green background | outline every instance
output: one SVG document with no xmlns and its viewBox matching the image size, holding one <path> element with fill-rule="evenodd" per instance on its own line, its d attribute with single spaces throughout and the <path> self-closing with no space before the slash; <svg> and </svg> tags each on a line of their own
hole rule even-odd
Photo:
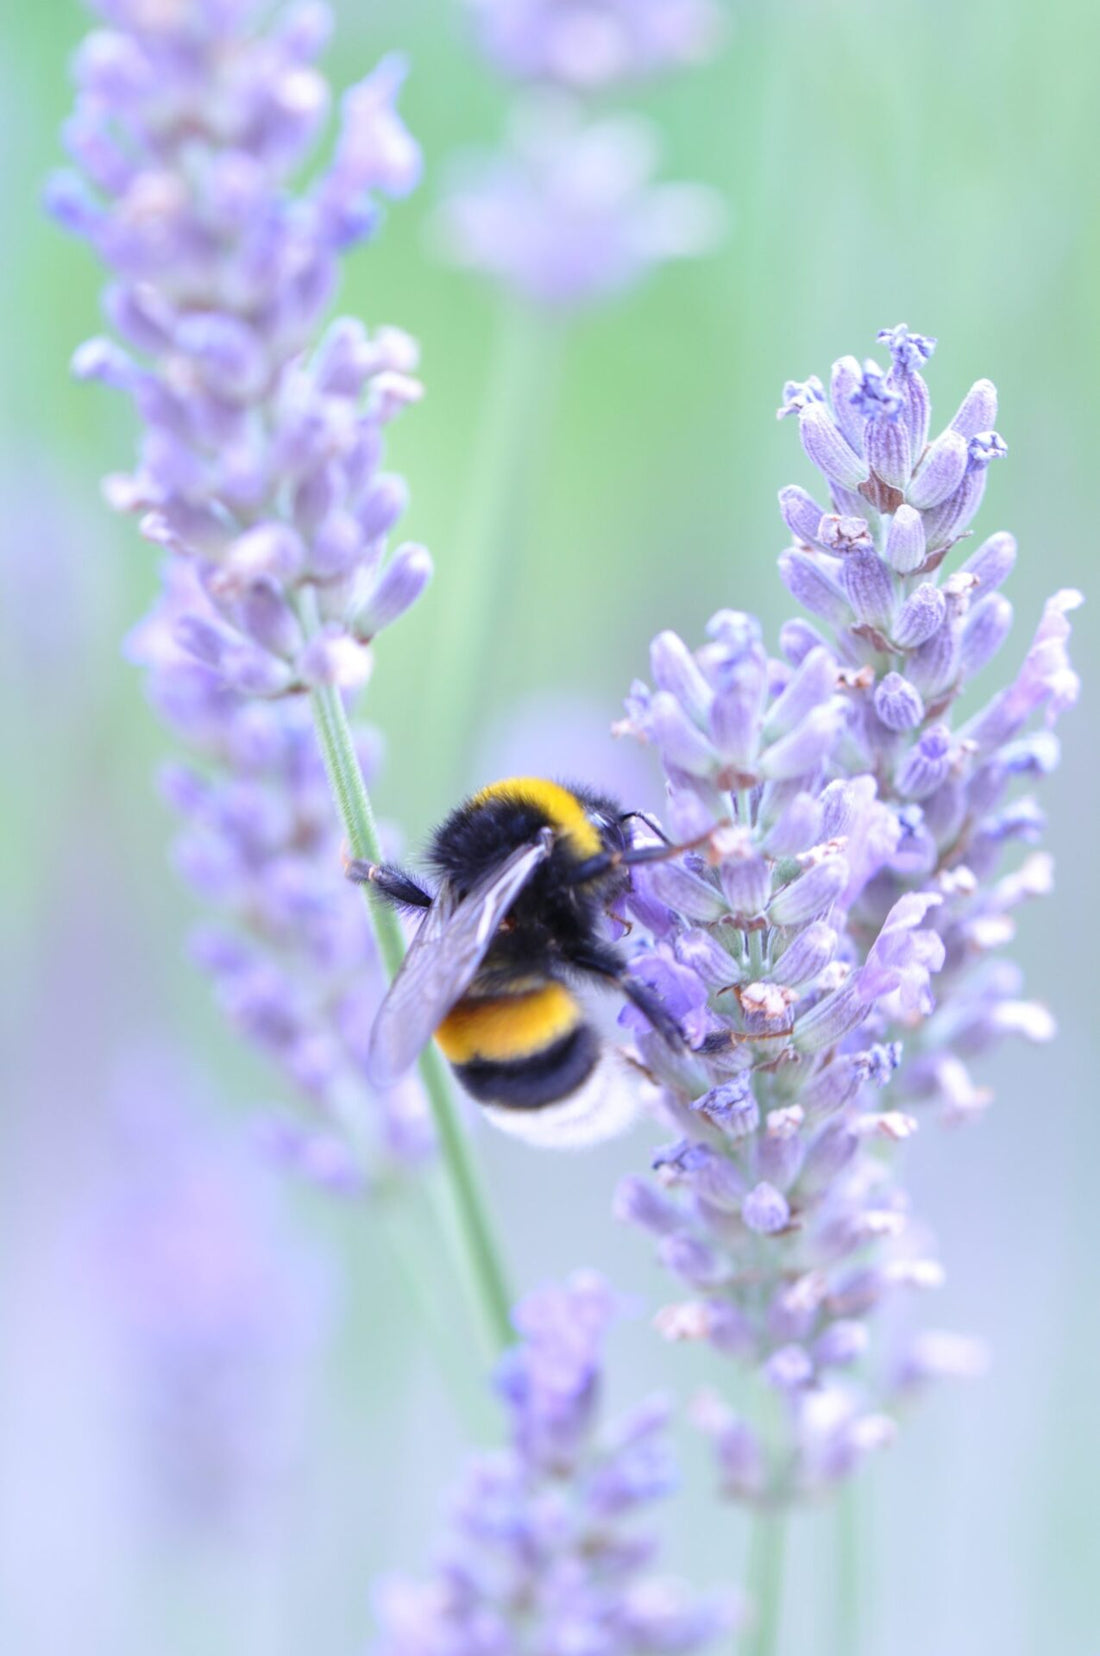
<svg viewBox="0 0 1100 1656">
<path fill-rule="evenodd" d="M 348 266 L 339 307 L 419 336 L 428 396 L 395 427 L 389 458 L 413 487 L 406 532 L 433 549 L 438 577 L 420 607 L 382 640 L 365 711 L 385 730 L 389 755 L 377 802 L 417 845 L 461 779 L 576 747 L 570 770 L 654 795 L 654 778 L 602 739 L 657 629 L 673 625 L 693 644 L 718 606 L 758 611 L 772 636 L 790 609 L 773 564 L 785 540 L 774 497 L 784 482 L 814 483 L 791 424 L 774 421 L 781 384 L 873 350 L 876 329 L 903 320 L 941 340 L 928 375 L 940 425 L 975 377 L 996 380 L 1009 459 L 993 471 L 977 530 L 1014 529 L 1022 552 L 1010 589 L 1018 619 L 1003 661 L 1017 662 L 1048 591 L 1093 582 L 1096 452 L 1100 11 L 1081 0 L 772 0 L 738 5 L 728 46 L 714 65 L 613 101 L 646 109 L 662 128 L 667 177 L 707 181 L 727 200 L 731 232 L 716 256 L 659 272 L 633 294 L 553 332 L 536 409 L 517 410 L 527 499 L 512 523 L 477 662 L 474 754 L 456 747 L 431 670 L 446 629 L 465 626 L 462 533 L 501 315 L 495 294 L 430 257 L 425 229 L 450 154 L 501 132 L 510 92 L 476 60 L 448 0 L 337 3 L 338 31 L 325 65 L 343 85 L 396 45 L 414 65 L 402 109 L 426 149 L 426 184 Z M 97 478 L 130 462 L 134 431 L 121 403 L 67 379 L 71 348 L 99 326 L 93 261 L 43 219 L 38 200 L 69 100 L 65 64 L 86 22 L 75 4 L 41 0 L 6 19 L 0 75 L 3 585 L 0 625 L 6 1101 L 0 1150 L 4 1297 L 0 1437 L 12 1467 L 0 1497 L 0 1646 L 32 1656 L 66 1652 L 354 1652 L 368 1634 L 368 1582 L 383 1568 L 422 1568 L 440 1490 L 455 1472 L 463 1435 L 373 1218 L 295 1193 L 288 1222 L 345 1285 L 279 1520 L 259 1537 L 151 1534 L 120 1516 L 136 1450 L 87 1383 L 97 1342 L 94 1306 L 73 1314 L 71 1215 L 95 1203 L 107 1162 L 103 1126 L 120 1063 L 150 1040 L 186 1055 L 219 1111 L 243 1129 L 281 1083 L 227 1034 L 181 943 L 195 908 L 168 868 L 169 821 L 149 778 L 167 747 L 117 646 L 155 589 L 151 550 L 99 503 Z M 1064 723 L 1065 764 L 1046 791 L 1060 878 L 1054 899 L 1022 915 L 1016 952 L 1063 1028 L 1054 1048 L 1011 1047 L 985 1068 L 999 1102 L 974 1130 L 921 1133 L 909 1158 L 915 1203 L 939 1237 L 950 1280 L 926 1320 L 988 1334 L 997 1358 L 987 1381 L 938 1393 L 866 1479 L 861 1504 L 867 1605 L 862 1654 L 1092 1652 L 1100 1623 L 1097 1546 L 1096 1095 L 1096 781 L 1088 686 L 1098 654 L 1095 613 L 1086 607 L 1075 633 L 1084 705 Z M 663 1291 L 643 1243 L 606 1217 L 612 1182 L 646 1156 L 646 1135 L 581 1159 L 539 1157 L 483 1135 L 480 1149 L 520 1281 L 590 1262 L 649 1296 Z M 687 1442 L 688 1490 L 666 1514 L 673 1564 L 700 1584 L 741 1576 L 744 1521 L 711 1501 L 703 1457 Z M 829 1652 L 835 1520 L 822 1512 L 795 1525 L 784 1656 Z M 656 1378 L 686 1391 L 707 1365 L 655 1347 L 642 1321 L 620 1336 L 614 1391 L 627 1400 Z M 455 1348 L 447 1363 L 470 1384 L 479 1355 Z"/>
</svg>

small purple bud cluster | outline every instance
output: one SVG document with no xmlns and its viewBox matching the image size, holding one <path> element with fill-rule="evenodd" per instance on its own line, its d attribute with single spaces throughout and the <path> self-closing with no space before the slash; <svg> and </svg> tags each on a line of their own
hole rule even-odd
<svg viewBox="0 0 1100 1656">
<path fill-rule="evenodd" d="M 504 73 L 519 79 L 544 81 L 583 91 L 590 90 L 707 60 L 723 36 L 723 15 L 714 0 L 467 0 L 486 53 Z"/>
<path fill-rule="evenodd" d="M 518 1306 L 514 1320 L 522 1342 L 508 1353 L 498 1372 L 498 1391 L 508 1416 L 510 1444 L 502 1451 L 471 1461 L 453 1502 L 450 1532 L 430 1582 L 388 1581 L 378 1593 L 379 1656 L 442 1656 L 443 1652 L 498 1656 L 574 1651 L 611 1656 L 650 1656 L 701 1650 L 736 1621 L 739 1609 L 731 1597 L 696 1600 L 680 1585 L 648 1574 L 656 1553 L 655 1539 L 635 1529 L 635 1517 L 674 1488 L 675 1474 L 665 1436 L 668 1407 L 654 1397 L 611 1424 L 600 1426 L 601 1356 L 616 1304 L 607 1284 L 587 1271 L 533 1294 Z"/>
<path fill-rule="evenodd" d="M 406 484 L 381 466 L 385 425 L 418 395 L 415 342 L 393 328 L 369 333 L 354 319 L 335 320 L 311 357 L 306 355 L 335 287 L 340 255 L 375 229 L 377 194 L 403 195 L 419 180 L 420 152 L 395 111 L 404 68 L 390 58 L 345 95 L 333 156 L 303 193 L 291 187 L 328 114 L 329 87 L 314 65 L 331 29 L 330 7 L 312 0 L 281 7 L 262 22 L 255 4 L 220 0 L 201 6 L 150 6 L 139 0 L 97 0 L 106 27 L 89 34 L 76 58 L 77 102 L 64 137 L 79 171 L 53 180 L 50 205 L 63 224 L 88 240 L 115 277 L 104 298 L 115 339 L 92 339 L 76 352 L 75 371 L 128 392 L 138 412 L 143 436 L 136 473 L 107 481 L 110 503 L 141 516 L 142 533 L 169 553 L 163 597 L 135 647 L 151 670 L 153 698 L 203 762 L 170 772 L 166 789 L 186 823 L 179 854 L 192 881 L 240 919 L 252 942 L 209 936 L 200 947 L 234 1016 L 313 1095 L 341 1116 L 361 1114 L 358 1054 L 370 1010 L 352 1005 L 381 987 L 366 926 L 349 917 L 305 701 L 311 687 L 361 688 L 371 669 L 370 640 L 414 602 L 431 574 L 428 553 L 408 544 L 387 557 L 387 541 L 407 502 Z M 385 1126 L 391 1147 L 424 1144 L 420 1111 L 402 1102 Z M 294 1152 L 305 1165 L 333 1163 L 311 1140 Z"/>
<path fill-rule="evenodd" d="M 965 1065 L 1004 1032 L 1045 1041 L 1054 1030 L 1046 1010 L 1021 998 L 1019 968 L 993 953 L 1012 938 L 1014 907 L 1051 887 L 1050 857 L 1033 851 L 1004 873 L 1001 858 L 1038 837 L 1043 817 L 1013 786 L 1047 774 L 1058 758 L 1049 724 L 1078 694 L 1066 648 L 1074 591 L 1052 597 L 1017 678 L 957 728 L 950 718 L 954 698 L 1004 642 L 1012 612 L 997 590 L 1016 557 L 1011 536 L 996 533 L 942 581 L 938 567 L 977 509 L 988 459 L 1005 448 L 993 430 L 995 389 L 980 381 L 945 434 L 928 442 L 929 396 L 919 369 L 935 343 L 902 327 L 886 331 L 890 370 L 844 358 L 833 369 L 831 407 L 818 380 L 787 388 L 786 409 L 798 412 L 806 449 L 828 477 L 831 512 L 794 487 L 779 498 L 797 543 L 779 561 L 786 584 L 824 626 L 793 620 L 781 630 L 782 659 L 769 659 L 752 618 L 721 611 L 694 654 L 671 632 L 653 642 L 653 689 L 635 684 L 621 729 L 655 745 L 666 768 L 671 830 L 702 849 L 636 873 L 631 905 L 653 936 L 631 963 L 685 1030 L 690 1050 L 674 1055 L 634 1009 L 623 1013 L 683 1135 L 655 1158 L 656 1183 L 628 1178 L 617 1196 L 620 1215 L 645 1227 L 692 1297 L 662 1310 L 657 1324 L 669 1338 L 707 1339 L 785 1399 L 785 1430 L 769 1439 L 715 1398 L 701 1406 L 730 1493 L 758 1501 L 784 1501 L 841 1477 L 893 1433 L 891 1402 L 937 1373 L 974 1373 L 981 1359 L 972 1342 L 929 1333 L 892 1364 L 870 1364 L 867 1319 L 895 1290 L 936 1287 L 943 1272 L 925 1252 L 887 1151 L 918 1130 L 913 1105 L 933 1103 L 948 1120 L 965 1119 L 987 1102 Z"/>
<path fill-rule="evenodd" d="M 649 270 L 669 260 L 705 254 L 720 240 L 726 216 L 716 192 L 699 184 L 654 184 L 659 145 L 653 125 L 634 115 L 590 116 L 577 95 L 631 76 L 704 59 L 720 38 L 716 8 L 707 0 L 602 0 L 578 5 L 574 0 L 521 0 L 519 6 L 495 0 L 472 0 L 486 51 L 507 74 L 548 84 L 524 91 L 513 107 L 507 146 L 500 152 L 471 156 L 456 177 L 436 216 L 440 246 L 453 262 L 486 275 L 539 306 L 568 310 L 612 297 L 636 285 Z"/>
</svg>

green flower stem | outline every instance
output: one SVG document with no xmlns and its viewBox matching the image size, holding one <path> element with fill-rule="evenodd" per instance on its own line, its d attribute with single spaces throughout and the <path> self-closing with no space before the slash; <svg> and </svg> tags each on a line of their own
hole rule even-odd
<svg viewBox="0 0 1100 1656">
<path fill-rule="evenodd" d="M 753 1514 L 746 1583 L 752 1601 L 753 1618 L 741 1641 L 740 1656 L 776 1656 L 780 1629 L 786 1520 L 784 1513 L 764 1510 Z"/>
<path fill-rule="evenodd" d="M 838 1494 L 836 1511 L 835 1620 L 834 1649 L 837 1656 L 859 1656 L 862 1645 L 862 1628 L 860 1582 L 861 1529 L 860 1514 L 860 1491 L 854 1479 L 850 1479 Z"/>
<path fill-rule="evenodd" d="M 512 1342 L 511 1300 L 486 1214 L 469 1148 L 457 1117 L 446 1071 L 434 1044 L 425 1050 L 420 1065 L 423 1082 L 430 1102 L 450 1191 L 457 1231 L 492 1348 L 501 1350 Z M 334 686 L 317 686 L 310 694 L 323 756 L 353 857 L 380 862 L 381 850 L 371 804 L 362 778 L 342 697 Z M 388 977 L 394 977 L 404 957 L 404 941 L 396 913 L 382 905 L 370 904 L 370 915 Z"/>
<path fill-rule="evenodd" d="M 426 752 L 430 754 L 444 802 L 464 786 L 472 736 L 492 682 L 491 662 L 495 638 L 501 635 L 500 616 L 508 610 L 509 571 L 523 545 L 525 510 L 539 461 L 545 450 L 562 329 L 543 312 L 522 301 L 511 300 L 500 313 L 489 376 L 475 428 L 468 486 L 456 537 L 437 574 L 438 631 L 426 679 Z"/>
</svg>

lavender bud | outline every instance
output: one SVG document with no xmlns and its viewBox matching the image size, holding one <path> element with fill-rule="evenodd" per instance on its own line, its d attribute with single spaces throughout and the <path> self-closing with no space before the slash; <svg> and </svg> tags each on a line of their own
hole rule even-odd
<svg viewBox="0 0 1100 1656">
<path fill-rule="evenodd" d="M 776 1189 L 763 1181 L 746 1195 L 741 1207 L 742 1220 L 749 1229 L 759 1235 L 774 1235 L 784 1230 L 790 1221 L 790 1209 L 785 1197 Z"/>
<path fill-rule="evenodd" d="M 667 691 L 658 691 L 653 695 L 649 710 L 649 725 L 652 738 L 668 761 L 691 776 L 706 777 L 711 776 L 718 766 L 718 755 L 710 743 L 689 720 L 678 700 Z"/>
<path fill-rule="evenodd" d="M 662 1237 L 658 1247 L 658 1255 L 662 1263 L 694 1287 L 713 1287 L 727 1279 L 729 1274 L 728 1267 L 724 1267 L 715 1251 L 696 1239 L 682 1234 Z"/>
<path fill-rule="evenodd" d="M 838 939 L 834 929 L 821 921 L 814 921 L 799 932 L 774 964 L 773 975 L 778 983 L 795 986 L 812 983 L 832 961 L 836 954 Z"/>
<path fill-rule="evenodd" d="M 904 758 L 897 773 L 896 784 L 898 792 L 907 798 L 922 800 L 935 792 L 946 778 L 950 768 L 951 736 L 946 725 L 935 725 L 923 734 L 919 742 Z"/>
<path fill-rule="evenodd" d="M 885 552 L 887 561 L 896 572 L 903 575 L 911 573 L 920 567 L 926 557 L 926 543 L 924 525 L 919 511 L 910 505 L 903 504 L 898 507 L 891 520 L 886 539 Z"/>
<path fill-rule="evenodd" d="M 981 379 L 972 386 L 951 423 L 952 428 L 968 440 L 980 433 L 991 430 L 996 418 L 998 403 L 996 388 L 989 379 Z"/>
<path fill-rule="evenodd" d="M 349 511 L 332 510 L 314 533 L 310 550 L 310 562 L 313 573 L 323 581 L 335 581 L 358 572 L 365 576 L 374 576 L 381 553 L 380 545 L 376 555 L 365 551 L 363 537 L 355 518 Z"/>
<path fill-rule="evenodd" d="M 823 916 L 848 884 L 849 866 L 844 856 L 832 855 L 812 867 L 773 896 L 769 905 L 769 917 L 773 924 L 781 926 L 802 925 Z"/>
<path fill-rule="evenodd" d="M 801 661 L 783 692 L 775 699 L 767 713 L 765 731 L 769 739 L 785 734 L 799 724 L 816 708 L 827 701 L 836 688 L 838 673 L 837 661 L 827 649 L 818 647 L 811 650 Z"/>
<path fill-rule="evenodd" d="M 845 559 L 841 571 L 841 579 L 844 590 L 859 621 L 888 631 L 892 623 L 896 598 L 895 580 L 889 568 L 874 551 L 855 552 Z"/>
<path fill-rule="evenodd" d="M 983 1377 L 990 1366 L 990 1352 L 985 1342 L 974 1338 L 937 1330 L 924 1330 L 914 1337 L 900 1365 L 896 1383 L 901 1390 L 909 1390 L 933 1380 L 946 1379 L 974 1379 Z"/>
<path fill-rule="evenodd" d="M 909 426 L 904 420 L 891 414 L 871 420 L 867 428 L 866 451 L 873 472 L 886 484 L 901 491 L 905 490 L 912 472 L 912 457 Z"/>
<path fill-rule="evenodd" d="M 779 1348 L 764 1364 L 763 1375 L 768 1384 L 778 1390 L 791 1392 L 799 1390 L 811 1383 L 814 1373 L 813 1364 L 808 1354 L 799 1345 L 792 1344 Z"/>
<path fill-rule="evenodd" d="M 780 511 L 784 522 L 796 540 L 808 547 L 816 544 L 818 526 L 823 516 L 822 508 L 804 489 L 792 485 L 779 490 Z"/>
<path fill-rule="evenodd" d="M 770 1111 L 765 1132 L 757 1142 L 756 1171 L 758 1178 L 783 1191 L 788 1190 L 794 1182 L 801 1168 L 805 1150 L 805 1144 L 800 1134 L 804 1113 L 800 1106 L 793 1106 L 789 1109 Z"/>
<path fill-rule="evenodd" d="M 955 431 L 947 429 L 930 445 L 907 490 L 907 500 L 910 505 L 922 511 L 939 505 L 947 500 L 959 486 L 967 469 L 969 453 L 967 440 Z"/>
<path fill-rule="evenodd" d="M 830 398 L 838 426 L 849 445 L 859 456 L 864 454 L 864 433 L 869 413 L 861 404 L 860 392 L 863 384 L 863 371 L 855 356 L 846 356 L 833 363 L 830 386 Z"/>
<path fill-rule="evenodd" d="M 931 700 L 951 688 L 957 679 L 961 636 L 960 619 L 948 612 L 941 627 L 912 652 L 907 663 L 907 675 L 927 700 Z"/>
<path fill-rule="evenodd" d="M 977 590 L 983 595 L 988 594 L 1001 585 L 1016 564 L 1017 544 L 1014 536 L 1004 532 L 999 532 L 987 538 L 961 567 L 961 573 L 973 576 L 978 584 Z"/>
<path fill-rule="evenodd" d="M 819 1368 L 851 1366 L 865 1355 L 869 1345 L 869 1334 L 866 1324 L 850 1319 L 839 1319 L 827 1327 L 814 1344 L 812 1350 L 814 1362 Z"/>
<path fill-rule="evenodd" d="M 770 1338 L 778 1342 L 801 1341 L 808 1335 L 818 1318 L 827 1289 L 827 1281 L 823 1272 L 811 1270 L 789 1282 L 776 1293 L 767 1311 L 767 1331 Z"/>
<path fill-rule="evenodd" d="M 809 623 L 798 617 L 784 623 L 780 630 L 779 641 L 782 654 L 785 660 L 793 667 L 798 667 L 810 651 L 816 648 L 828 648 L 822 635 Z"/>
<path fill-rule="evenodd" d="M 803 1178 L 810 1189 L 826 1188 L 845 1168 L 849 1167 L 859 1151 L 859 1139 L 851 1130 L 846 1120 L 840 1118 L 825 1123 L 808 1148 Z"/>
<path fill-rule="evenodd" d="M 678 1207 L 653 1187 L 651 1182 L 635 1176 L 629 1176 L 620 1181 L 613 1199 L 613 1215 L 619 1221 L 636 1225 L 658 1236 L 669 1235 L 682 1225 L 682 1215 Z"/>
<path fill-rule="evenodd" d="M 808 458 L 830 481 L 855 490 L 870 478 L 870 468 L 844 438 L 824 404 L 815 400 L 802 409 L 799 415 L 799 426 L 802 443 Z"/>
<path fill-rule="evenodd" d="M 682 933 L 675 943 L 676 958 L 704 981 L 710 991 L 728 988 L 739 980 L 739 969 L 729 954 L 710 933 L 700 928 L 692 928 Z"/>
<path fill-rule="evenodd" d="M 947 606 L 943 591 L 930 581 L 920 584 L 904 603 L 892 631 L 893 641 L 904 649 L 913 649 L 924 643 L 938 631 L 944 622 Z"/>
<path fill-rule="evenodd" d="M 726 913 L 726 904 L 721 891 L 711 882 L 694 873 L 679 861 L 670 860 L 645 869 L 643 885 L 676 912 L 694 923 L 712 923 L 721 919 Z"/>
<path fill-rule="evenodd" d="M 409 498 L 408 485 L 402 476 L 387 473 L 376 476 L 356 509 L 355 516 L 363 540 L 369 544 L 388 534 L 407 509 Z"/>
<path fill-rule="evenodd" d="M 658 688 L 673 695 L 693 722 L 701 726 L 706 725 L 713 698 L 713 693 L 683 641 L 673 631 L 665 631 L 658 635 L 651 646 L 650 656 L 652 673 Z"/>
<path fill-rule="evenodd" d="M 928 438 L 931 408 L 930 396 L 924 379 L 914 368 L 906 369 L 896 359 L 890 375 L 890 382 L 897 386 L 902 397 L 903 417 L 909 430 L 911 455 L 918 459 L 923 452 Z"/>
<path fill-rule="evenodd" d="M 765 908 L 770 894 L 771 872 L 768 862 L 762 857 L 752 853 L 750 845 L 746 843 L 744 851 L 734 855 L 724 855 L 719 867 L 719 878 L 730 909 L 736 917 L 755 917 Z"/>
<path fill-rule="evenodd" d="M 798 855 L 821 841 L 824 836 L 821 830 L 822 814 L 820 802 L 807 792 L 799 791 L 789 798 L 767 832 L 763 844 L 766 851 L 773 856 L 780 857 Z"/>
<path fill-rule="evenodd" d="M 831 840 L 850 835 L 858 829 L 875 797 L 875 786 L 873 777 L 865 776 L 838 778 L 826 785 L 821 794 L 822 816 L 822 840 Z"/>
<path fill-rule="evenodd" d="M 251 328 L 237 318 L 216 312 L 191 312 L 180 320 L 175 331 L 175 344 L 178 350 L 191 357 L 210 388 L 219 394 L 240 402 L 251 401 L 261 393 L 271 371 L 268 355 L 261 340 Z"/>
<path fill-rule="evenodd" d="M 960 674 L 964 680 L 974 676 L 991 661 L 1003 644 L 1011 628 L 1013 617 L 1012 605 L 1001 593 L 993 592 L 976 604 L 969 612 L 963 630 L 959 659 Z"/>
<path fill-rule="evenodd" d="M 262 648 L 291 659 L 302 645 L 301 626 L 295 613 L 286 600 L 283 587 L 270 576 L 264 576 L 250 584 L 239 603 L 238 610 L 241 626 Z"/>
<path fill-rule="evenodd" d="M 969 468 L 959 486 L 944 502 L 927 512 L 925 518 L 925 530 L 930 552 L 945 547 L 961 536 L 980 506 L 986 487 L 987 467 Z"/>
<path fill-rule="evenodd" d="M 837 627 L 845 626 L 849 619 L 849 606 L 842 589 L 834 578 L 831 569 L 823 558 L 795 549 L 781 554 L 778 563 L 780 576 L 791 595 L 809 611 Z"/>
<path fill-rule="evenodd" d="M 433 573 L 432 559 L 426 548 L 409 543 L 398 548 L 370 597 L 355 619 L 355 629 L 360 638 L 368 641 L 406 612 L 422 593 Z"/>
<path fill-rule="evenodd" d="M 756 1499 L 767 1484 L 767 1455 L 761 1440 L 748 1422 L 733 1413 L 717 1395 L 708 1393 L 697 1399 L 692 1411 L 695 1424 L 713 1440 L 724 1493 L 734 1498 Z"/>
<path fill-rule="evenodd" d="M 772 781 L 792 780 L 814 772 L 826 759 L 831 751 L 844 720 L 844 710 L 838 702 L 815 707 L 798 726 L 769 747 L 760 758 L 759 773 Z"/>
<path fill-rule="evenodd" d="M 898 733 L 914 728 L 924 717 L 924 703 L 917 689 L 898 672 L 890 672 L 878 684 L 874 693 L 874 706 L 878 717 L 889 730 Z"/>
<path fill-rule="evenodd" d="M 755 1132 L 760 1120 L 759 1108 L 752 1091 L 751 1081 L 746 1074 L 712 1089 L 693 1102 L 691 1107 L 724 1132 L 727 1137 L 736 1142 Z"/>
<path fill-rule="evenodd" d="M 800 1053 L 810 1054 L 819 1052 L 835 1044 L 864 1020 L 867 1010 L 867 999 L 855 983 L 847 981 L 838 989 L 822 998 L 807 1012 L 796 1019 L 793 1036 L 795 1046 Z"/>
</svg>

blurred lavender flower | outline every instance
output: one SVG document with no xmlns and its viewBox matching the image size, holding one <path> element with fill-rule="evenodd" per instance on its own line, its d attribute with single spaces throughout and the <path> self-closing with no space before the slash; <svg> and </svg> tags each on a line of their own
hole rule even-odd
<svg viewBox="0 0 1100 1656">
<path fill-rule="evenodd" d="M 521 104 L 514 113 L 506 150 L 470 160 L 437 213 L 436 228 L 443 251 L 456 263 L 493 278 L 538 304 L 566 308 L 588 304 L 626 291 L 654 267 L 669 260 L 701 255 L 717 245 L 725 219 L 716 193 L 702 185 L 651 182 L 658 155 L 655 129 L 640 117 L 618 116 L 589 121 L 571 99 L 548 93 Z"/>
<path fill-rule="evenodd" d="M 668 68 L 704 61 L 714 51 L 724 32 L 721 11 L 712 0 L 467 0 L 486 52 L 503 72 L 520 78 L 548 80 L 583 90 L 599 89 L 619 80 L 652 74 Z"/>
<path fill-rule="evenodd" d="M 1033 799 L 1012 790 L 1050 771 L 1058 756 L 1049 725 L 1078 693 L 1066 648 L 1074 591 L 1052 597 L 1017 678 L 956 729 L 950 709 L 962 686 L 988 664 L 1006 636 L 1012 612 L 997 590 L 1016 556 L 1011 536 L 995 534 L 943 581 L 938 567 L 977 509 L 990 459 L 1001 454 L 992 384 L 978 382 L 945 433 L 928 442 L 929 397 L 919 369 L 935 343 L 902 327 L 886 331 L 891 368 L 845 358 L 833 368 L 831 404 L 819 380 L 787 386 L 783 412 L 798 413 L 805 449 L 827 476 L 831 512 L 798 487 L 782 490 L 779 503 L 797 543 L 779 559 L 784 582 L 823 626 L 793 620 L 781 630 L 782 660 L 769 659 L 753 618 L 723 610 L 694 654 L 670 632 L 652 645 L 653 689 L 635 684 L 621 729 L 657 746 L 667 775 L 669 821 L 677 836 L 705 838 L 705 851 L 636 874 L 633 907 L 654 936 L 631 963 L 685 1028 L 692 1050 L 675 1056 L 632 1009 L 623 1014 L 683 1136 L 656 1156 L 657 1185 L 629 1178 L 618 1192 L 619 1214 L 655 1234 L 663 1262 L 686 1283 L 691 1298 L 662 1310 L 657 1324 L 669 1339 L 706 1339 L 784 1400 L 783 1429 L 769 1437 L 714 1397 L 700 1409 L 731 1495 L 778 1502 L 835 1481 L 893 1435 L 892 1403 L 935 1373 L 977 1373 L 981 1353 L 959 1337 L 927 1333 L 892 1363 L 870 1364 L 868 1318 L 894 1293 L 938 1286 L 943 1270 L 927 1252 L 887 1153 L 918 1129 L 906 1106 L 934 1101 L 949 1121 L 966 1118 L 987 1101 L 964 1064 L 1005 1032 L 1045 1041 L 1054 1030 L 1046 1010 L 1022 999 L 1018 968 L 992 952 L 1011 939 L 1013 908 L 1050 888 L 1050 858 L 1035 851 L 1003 873 L 1004 856 L 1038 838 L 1043 820 Z"/>
<path fill-rule="evenodd" d="M 486 53 L 505 74 L 549 84 L 521 93 L 512 106 L 506 143 L 500 151 L 469 156 L 458 169 L 435 218 L 436 240 L 445 258 L 490 277 L 537 306 L 568 310 L 620 295 L 665 261 L 704 254 L 715 248 L 725 228 L 725 206 L 715 191 L 699 184 L 653 182 L 660 146 L 654 125 L 637 116 L 593 114 L 581 97 L 620 80 L 706 59 L 721 37 L 719 13 L 708 0 L 469 0 Z"/>
<path fill-rule="evenodd" d="M 170 772 L 166 789 L 187 823 L 179 854 L 192 881 L 242 921 L 250 941 L 209 934 L 199 948 L 236 1020 L 280 1058 L 294 1079 L 338 1115 L 363 1117 L 358 1054 L 380 982 L 368 929 L 340 889 L 338 850 L 307 719 L 304 691 L 323 684 L 350 695 L 369 676 L 371 638 L 415 601 L 431 573 L 427 552 L 407 544 L 386 557 L 387 539 L 407 503 L 404 481 L 381 468 L 386 423 L 418 395 L 415 342 L 400 332 L 337 319 L 311 358 L 305 354 L 335 288 L 339 256 L 377 225 L 376 194 L 403 195 L 419 180 L 420 153 L 395 112 L 404 68 L 391 58 L 345 95 L 333 157 L 303 193 L 289 188 L 328 115 L 328 86 L 313 64 L 332 23 L 328 6 L 309 2 L 267 10 L 234 0 L 197 7 L 100 0 L 107 28 L 91 33 L 76 58 L 77 104 L 64 135 L 80 173 L 56 177 L 49 198 L 60 222 L 87 238 L 116 278 L 104 297 L 108 318 L 125 345 L 96 338 L 76 352 L 75 371 L 128 392 L 143 424 L 137 472 L 108 480 L 107 497 L 116 508 L 141 514 L 143 534 L 170 553 L 162 599 L 134 641 L 134 654 L 150 668 L 153 698 L 202 763 Z M 401 1155 L 425 1148 L 419 1098 L 384 1101 L 383 1148 Z M 296 1145 L 300 1165 L 332 1164 Z"/>
<path fill-rule="evenodd" d="M 606 1282 L 588 1271 L 532 1295 L 518 1306 L 514 1319 L 522 1342 L 506 1356 L 498 1372 L 498 1388 L 511 1427 L 509 1448 L 471 1461 L 453 1502 L 451 1529 L 430 1582 L 386 1582 L 378 1594 L 379 1656 L 443 1656 L 444 1651 L 481 1656 L 582 1652 L 610 1656 L 643 1656 L 700 1650 L 737 1619 L 733 1598 L 693 1599 L 681 1586 L 647 1574 L 656 1553 L 655 1539 L 634 1529 L 635 1516 L 672 1489 L 675 1477 L 665 1436 L 668 1407 L 655 1397 L 609 1425 L 600 1425 L 601 1352 L 616 1306 Z"/>
<path fill-rule="evenodd" d="M 331 1321 L 332 1285 L 316 1259 L 289 1232 L 274 1199 L 277 1192 L 252 1153 L 212 1121 L 179 1079 L 179 1066 L 161 1059 L 134 1064 L 119 1090 L 114 1112 L 111 1185 L 98 1195 L 93 1260 L 94 1289 L 116 1332 L 116 1363 L 128 1416 L 140 1426 L 151 1494 L 167 1519 L 218 1531 L 248 1529 L 269 1521 L 300 1451 L 315 1357 Z"/>
</svg>

